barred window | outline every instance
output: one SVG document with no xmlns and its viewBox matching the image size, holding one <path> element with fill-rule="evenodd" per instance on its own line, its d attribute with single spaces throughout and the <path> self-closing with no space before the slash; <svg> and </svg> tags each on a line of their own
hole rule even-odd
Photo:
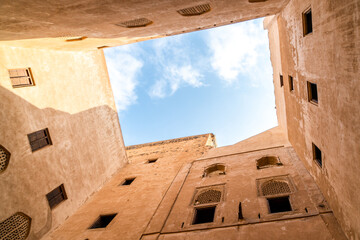
<svg viewBox="0 0 360 240">
<path fill-rule="evenodd" d="M 0 239 L 13 240 L 21 240 L 26 239 L 30 231 L 31 223 L 31 218 L 26 215 L 26 214 L 19 212 L 13 215 L 2 222 L 0 224 Z"/>
</svg>

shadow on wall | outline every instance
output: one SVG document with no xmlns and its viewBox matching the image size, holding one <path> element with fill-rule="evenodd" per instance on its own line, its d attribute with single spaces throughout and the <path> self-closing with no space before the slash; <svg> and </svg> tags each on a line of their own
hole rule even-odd
<svg viewBox="0 0 360 240">
<path fill-rule="evenodd" d="M 5 171 L 0 174 L 0 188 L 2 193 L 0 197 L 0 222 L 17 212 L 22 212 L 32 218 L 29 239 L 39 239 L 48 232 L 58 226 L 80 206 L 86 201 L 91 194 L 97 190 L 119 169 L 127 163 L 126 155 L 117 113 L 110 107 L 106 105 L 92 108 L 75 114 L 71 114 L 50 108 L 40 109 L 8 90 L 0 86 L 1 101 L 0 106 L 0 144 L 6 148 L 11 154 L 9 164 Z M 52 143 L 53 144 L 32 152 L 27 134 L 40 130 L 48 128 Z M 51 210 L 45 195 L 62 184 L 64 185 L 68 199 Z"/>
</svg>

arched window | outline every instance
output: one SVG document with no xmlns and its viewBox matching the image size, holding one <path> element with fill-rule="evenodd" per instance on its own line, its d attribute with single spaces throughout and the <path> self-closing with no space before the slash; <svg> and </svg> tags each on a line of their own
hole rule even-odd
<svg viewBox="0 0 360 240">
<path fill-rule="evenodd" d="M 31 222 L 31 218 L 26 215 L 26 214 L 19 212 L 13 215 L 2 222 L 0 224 L 0 239 L 19 240 L 25 240 L 28 235 L 30 231 Z"/>
<path fill-rule="evenodd" d="M 214 203 L 220 202 L 221 198 L 221 191 L 211 189 L 203 192 L 198 195 L 195 200 L 195 205 L 203 204 Z"/>
<path fill-rule="evenodd" d="M 282 164 L 279 159 L 278 157 L 272 156 L 266 156 L 257 160 L 256 163 L 257 169 L 267 168 L 270 167 L 277 166 L 281 166 Z"/>
<path fill-rule="evenodd" d="M 4 171 L 7 167 L 10 159 L 10 152 L 5 149 L 4 147 L 0 145 L 0 173 Z"/>
<path fill-rule="evenodd" d="M 270 180 L 268 181 L 263 183 L 261 186 L 262 195 L 265 196 L 283 194 L 288 194 L 292 192 L 288 183 L 284 181 L 274 180 Z"/>
<path fill-rule="evenodd" d="M 213 176 L 224 175 L 226 174 L 225 170 L 225 166 L 222 164 L 216 164 L 212 165 L 205 169 L 203 176 L 204 177 L 209 177 Z"/>
</svg>

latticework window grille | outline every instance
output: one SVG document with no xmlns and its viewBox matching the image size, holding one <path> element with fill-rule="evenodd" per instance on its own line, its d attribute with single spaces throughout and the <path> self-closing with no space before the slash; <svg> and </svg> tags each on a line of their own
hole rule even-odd
<svg viewBox="0 0 360 240">
<path fill-rule="evenodd" d="M 201 4 L 203 5 L 199 5 L 187 8 L 182 9 L 177 11 L 177 12 L 183 16 L 191 16 L 200 15 L 210 11 L 211 9 L 210 5 L 208 4 Z"/>
<path fill-rule="evenodd" d="M 208 190 L 206 191 L 201 193 L 196 197 L 195 201 L 195 205 L 203 204 L 214 203 L 220 202 L 221 198 L 221 192 L 216 190 Z"/>
<path fill-rule="evenodd" d="M 280 162 L 278 157 L 272 156 L 266 156 L 261 158 L 256 161 L 257 168 L 260 169 L 269 167 L 278 166 L 282 165 L 282 163 Z"/>
<path fill-rule="evenodd" d="M 0 145 L 0 172 L 4 171 L 7 167 L 10 159 L 10 154 L 4 147 Z"/>
<path fill-rule="evenodd" d="M 3 240 L 21 240 L 26 239 L 29 233 L 31 224 L 31 218 L 26 215 L 22 213 L 16 213 L 2 222 L 0 224 L 0 239 Z"/>
<path fill-rule="evenodd" d="M 271 180 L 262 184 L 261 187 L 262 194 L 263 196 L 274 195 L 291 193 L 291 191 L 290 187 L 287 182 L 283 181 Z"/>
<path fill-rule="evenodd" d="M 136 19 L 128 21 L 127 21 L 117 24 L 116 25 L 124 27 L 129 28 L 144 27 L 154 22 L 146 18 L 138 18 L 140 19 Z"/>
</svg>

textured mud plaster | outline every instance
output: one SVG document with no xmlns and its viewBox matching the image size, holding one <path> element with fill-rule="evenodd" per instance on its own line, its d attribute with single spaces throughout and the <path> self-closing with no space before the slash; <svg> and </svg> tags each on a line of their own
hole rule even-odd
<svg viewBox="0 0 360 240">
<path fill-rule="evenodd" d="M 0 93 L 1 97 L 0 110 L 0 141 L 11 153 L 11 160 L 6 170 L 0 176 L 0 188 L 2 193 L 0 197 L 0 222 L 16 212 L 23 212 L 32 218 L 31 228 L 29 239 L 38 239 L 46 233 L 55 228 L 80 207 L 92 193 L 100 188 L 116 170 L 123 166 L 127 161 L 120 127 L 105 64 L 104 57 L 101 51 L 77 52 L 46 51 L 33 49 L 0 47 Z M 35 86 L 20 88 L 12 88 L 7 69 L 30 67 L 34 78 Z M 32 153 L 28 140 L 27 134 L 48 127 L 53 144 Z M 46 199 L 46 194 L 63 183 L 68 199 L 51 210 Z"/>
<path fill-rule="evenodd" d="M 288 0 L 275 0 L 257 3 L 251 3 L 247 0 L 212 0 L 208 1 L 198 0 L 185 0 L 181 1 L 165 0 L 159 0 L 155 2 L 151 0 L 137 1 L 114 1 L 100 2 L 95 0 L 65 1 L 58 2 L 54 0 L 46 1 L 36 0 L 28 2 L 3 0 L 0 9 L 0 41 L 4 44 L 11 46 L 16 46 L 40 48 L 49 48 L 61 50 L 82 50 L 95 49 L 102 46 L 116 46 L 161 37 L 195 31 L 266 16 L 278 13 Z M 177 12 L 178 10 L 199 5 L 209 3 L 211 8 L 209 12 L 201 15 L 184 17 Z M 117 25 L 120 23 L 141 18 L 146 18 L 154 22 L 146 27 L 134 28 L 127 28 Z M 75 37 L 88 37 L 78 41 L 65 41 Z"/>
<path fill-rule="evenodd" d="M 360 155 L 360 125 L 358 114 L 360 106 L 359 58 L 360 46 L 359 42 L 360 22 L 359 10 L 360 2 L 355 0 L 343 2 L 339 1 L 303 1 L 295 0 L 290 2 L 276 17 L 268 27 L 269 33 L 270 46 L 277 42 L 277 28 L 280 41 L 281 60 L 272 65 L 281 66 L 283 77 L 290 75 L 294 76 L 295 92 L 288 92 L 288 82 L 284 81 L 285 86 L 281 89 L 279 85 L 275 84 L 275 94 L 278 112 L 283 111 L 282 99 L 285 99 L 287 130 L 289 140 L 302 161 L 317 183 L 325 196 L 344 231 L 349 239 L 360 239 L 360 198 L 358 197 L 360 177 L 360 162 L 356 160 Z M 302 12 L 310 6 L 312 11 L 313 32 L 304 37 L 302 26 Z M 318 98 L 318 106 L 308 102 L 307 81 L 317 84 Z M 321 149 L 323 157 L 323 165 L 321 169 L 314 161 L 312 154 L 312 142 Z M 276 55 L 279 51 L 275 48 L 271 48 L 271 56 Z M 276 83 L 277 74 L 274 67 L 274 82 Z"/>
</svg>

